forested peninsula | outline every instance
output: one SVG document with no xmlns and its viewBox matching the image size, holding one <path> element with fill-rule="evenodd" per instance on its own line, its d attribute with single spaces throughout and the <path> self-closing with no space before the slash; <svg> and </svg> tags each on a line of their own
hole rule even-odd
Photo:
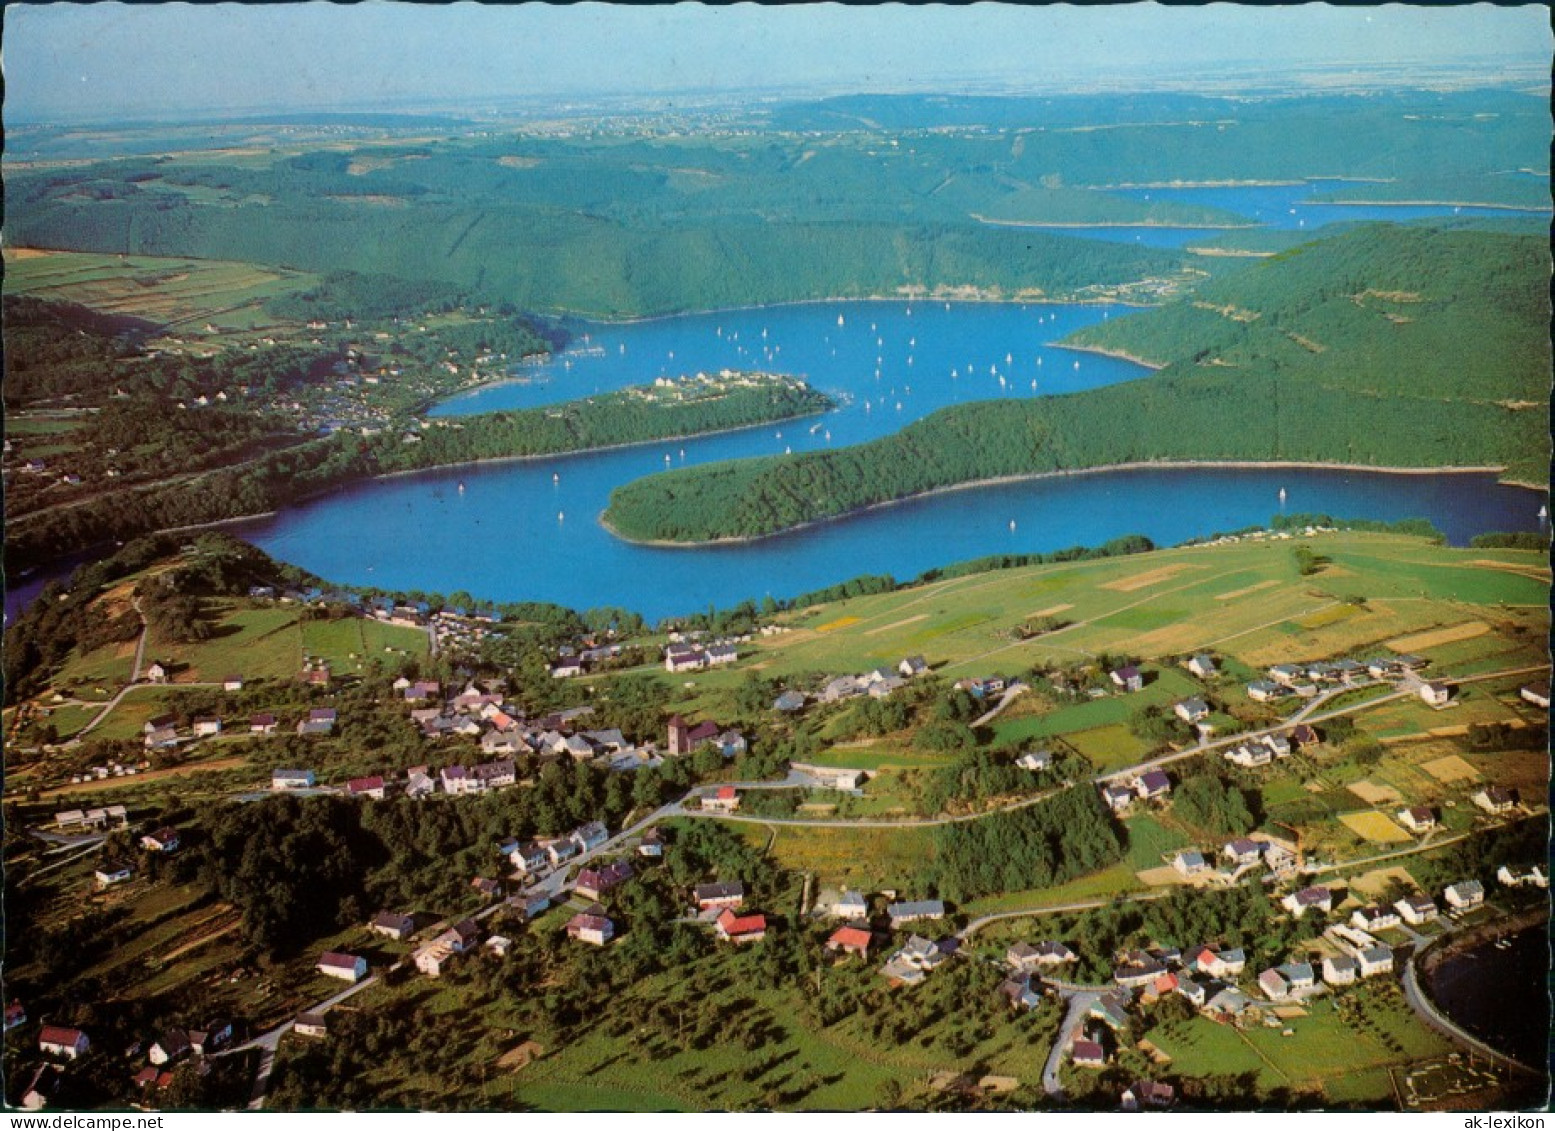
<svg viewBox="0 0 1555 1131">
<path fill-rule="evenodd" d="M 615 491 L 605 521 L 627 539 L 689 542 L 758 537 L 914 495 L 994 479 L 1154 462 L 1280 462 L 1418 469 L 1496 467 L 1510 480 L 1541 486 L 1548 482 L 1548 247 L 1537 237 L 1370 224 L 1270 258 L 1202 289 L 1193 299 L 1088 328 L 1068 340 L 1077 347 L 1121 352 L 1164 366 L 1152 377 L 1066 396 L 985 402 L 943 409 L 894 435 L 848 449 L 705 465 L 637 480 Z"/>
<path fill-rule="evenodd" d="M 12 520 L 7 527 L 7 565 L 17 569 L 110 540 L 122 540 L 150 531 L 210 523 L 259 514 L 368 477 L 499 459 L 550 456 L 729 430 L 814 414 L 833 407 L 833 400 L 794 377 L 758 373 L 728 372 L 671 379 L 553 406 L 459 418 L 435 418 L 372 436 L 338 433 L 197 476 L 89 499 Z"/>
</svg>

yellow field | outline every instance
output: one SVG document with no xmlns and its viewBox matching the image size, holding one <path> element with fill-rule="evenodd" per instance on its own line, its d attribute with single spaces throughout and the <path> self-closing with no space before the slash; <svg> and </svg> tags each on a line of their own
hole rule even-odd
<svg viewBox="0 0 1555 1131">
<path fill-rule="evenodd" d="M 1339 819 L 1342 824 L 1366 840 L 1381 843 L 1407 842 L 1412 839 L 1407 832 L 1386 815 L 1373 812 L 1342 814 Z"/>
<path fill-rule="evenodd" d="M 1051 616 L 1067 611 L 1073 608 L 1073 604 L 1067 603 L 1052 606 L 1048 608 L 1030 614 L 1033 618 Z"/>
<path fill-rule="evenodd" d="M 1185 563 L 1178 563 L 1103 584 L 1099 588 L 1120 592 L 1131 592 L 1161 583 L 1174 577 L 1183 572 L 1203 568 Z"/>
<path fill-rule="evenodd" d="M 1390 882 L 1396 881 L 1417 889 L 1418 885 L 1407 870 L 1399 865 L 1394 867 L 1372 870 L 1353 878 L 1349 881 L 1351 889 L 1356 894 L 1369 898 L 1375 898 L 1381 895 Z"/>
<path fill-rule="evenodd" d="M 1438 780 L 1445 783 L 1474 780 L 1479 776 L 1475 768 L 1458 755 L 1451 755 L 1433 761 L 1421 764 L 1420 768 Z"/>
<path fill-rule="evenodd" d="M 1386 642 L 1387 647 L 1400 654 L 1422 651 L 1435 647 L 1477 637 L 1490 631 L 1489 626 L 1482 621 L 1471 621 L 1462 624 L 1401 637 Z"/>
<path fill-rule="evenodd" d="M 1376 785 L 1369 781 L 1362 780 L 1350 784 L 1347 788 L 1364 802 L 1370 805 L 1389 805 L 1398 803 L 1401 799 L 1398 793 L 1390 788 Z"/>
<path fill-rule="evenodd" d="M 845 616 L 816 627 L 815 631 L 819 633 L 826 633 L 849 627 L 860 623 L 861 618 L 854 616 Z"/>
<path fill-rule="evenodd" d="M 1336 603 L 1297 620 L 1297 624 L 1306 629 L 1318 629 L 1350 619 L 1360 614 L 1360 609 L 1355 606 Z"/>
</svg>

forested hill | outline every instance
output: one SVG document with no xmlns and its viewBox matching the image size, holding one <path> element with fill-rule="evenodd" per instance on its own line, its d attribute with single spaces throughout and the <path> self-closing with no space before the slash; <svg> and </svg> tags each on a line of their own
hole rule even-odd
<svg viewBox="0 0 1555 1131">
<path fill-rule="evenodd" d="M 132 491 L 107 494 L 18 518 L 6 524 L 7 567 L 16 569 L 110 540 L 123 540 L 143 533 L 261 513 L 368 476 L 454 465 L 479 460 L 560 454 L 738 428 L 821 412 L 833 406 L 831 399 L 796 378 L 764 374 L 730 373 L 670 380 L 550 407 L 429 421 L 415 429 L 364 437 L 341 433 L 269 454 L 245 463 Z"/>
<path fill-rule="evenodd" d="M 1153 377 L 1062 397 L 987 402 L 944 409 L 887 438 L 839 451 L 714 464 L 640 479 L 615 491 L 606 518 L 626 538 L 689 541 L 759 536 L 922 492 L 994 478 L 1145 461 L 1297 461 L 1408 467 L 1497 466 L 1518 482 L 1548 482 L 1548 247 L 1535 238 L 1484 233 L 1442 232 L 1382 225 L 1361 228 L 1260 263 L 1206 292 L 1213 296 L 1130 317 L 1084 333 L 1084 342 L 1172 363 Z"/>
</svg>

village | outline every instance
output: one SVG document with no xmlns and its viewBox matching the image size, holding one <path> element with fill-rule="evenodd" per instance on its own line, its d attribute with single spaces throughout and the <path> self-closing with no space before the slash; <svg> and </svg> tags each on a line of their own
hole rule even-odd
<svg viewBox="0 0 1555 1131">
<path fill-rule="evenodd" d="M 279 618 L 334 606 L 330 635 L 376 641 L 395 675 L 363 675 L 363 658 L 316 646 L 288 676 L 212 671 L 199 650 L 162 649 L 140 669 L 135 710 L 122 690 L 97 719 L 123 735 L 98 762 L 55 756 L 22 820 L 85 888 L 89 906 L 134 908 L 192 870 L 212 832 L 152 784 L 209 781 L 239 807 L 345 805 L 410 814 L 481 804 L 486 828 L 517 799 L 587 780 L 615 800 L 547 827 L 526 816 L 459 852 L 468 870 L 438 882 L 450 898 L 371 907 L 288 960 L 289 991 L 270 980 L 257 1008 L 227 994 L 120 1045 L 80 1014 L 15 996 L 7 1010 L 8 1040 L 33 1042 L 22 1105 L 36 1111 L 71 1089 L 72 1062 L 92 1051 L 122 1065 L 123 1094 L 144 1108 L 174 1106 L 218 1078 L 258 1107 L 284 1067 L 418 981 L 459 986 L 541 948 L 564 966 L 677 931 L 694 931 L 707 957 L 804 952 L 865 995 L 852 969 L 890 995 L 920 995 L 998 974 L 960 1008 L 1045 1027 L 1028 1084 L 1048 1100 L 1127 1109 L 1195 1106 L 1204 1096 L 1166 1051 L 1198 1022 L 1297 1041 L 1355 1009 L 1384 1009 L 1390 1032 L 1438 1066 L 1453 1048 L 1500 1066 L 1489 1077 L 1431 1066 L 1425 1104 L 1504 1082 L 1523 1069 L 1439 1013 L 1417 986 L 1417 958 L 1542 907 L 1548 872 L 1516 833 L 1543 812 L 1522 769 L 1497 777 L 1434 745 L 1430 759 L 1343 788 L 1369 802 L 1329 820 L 1251 821 L 1217 840 L 1213 805 L 1308 794 L 1365 720 L 1408 709 L 1486 729 L 1485 685 L 1505 717 L 1548 710 L 1547 668 L 1498 662 L 1463 668 L 1431 650 L 1329 650 L 1321 660 L 1251 664 L 1214 647 L 1166 657 L 1112 651 L 1093 664 L 961 665 L 930 648 L 823 667 L 807 659 L 765 680 L 748 669 L 797 648 L 837 648 L 819 628 L 851 622 L 835 609 L 788 614 L 730 629 L 680 627 L 642 635 L 595 631 L 555 639 L 524 676 L 475 671 L 482 648 L 512 627 L 498 609 L 383 598 L 342 603 L 330 588 L 254 585 L 238 603 Z M 819 847 L 997 824 L 1084 791 L 1128 838 L 1128 872 L 1108 881 L 1013 897 L 954 896 L 868 863 L 824 864 L 792 836 Z M 933 729 L 938 718 L 964 719 L 968 733 L 1004 735 L 988 782 L 950 805 L 926 802 L 925 783 L 983 752 L 923 753 L 926 768 L 905 772 L 857 725 Z M 1197 899 L 1207 908 L 1257 902 L 1252 918 L 1188 930 L 1137 929 L 1114 945 L 1092 917 Z M 732 872 L 702 841 L 706 826 L 723 828 L 723 846 L 780 841 L 791 848 Z M 634 687 L 651 676 L 674 685 L 651 712 L 622 713 L 598 688 Z M 1031 729 L 1066 717 L 1120 719 L 1139 736 L 1108 754 L 1091 736 L 1124 727 Z M 1469 836 L 1507 845 L 1488 868 L 1454 852 Z M 984 1092 L 955 1073 L 928 1087 L 970 1097 Z M 374 764 L 366 734 L 392 736 L 393 756 Z M 244 749 L 254 750 L 248 770 L 225 768 Z M 1411 875 L 1394 865 L 1443 860 Z"/>
</svg>

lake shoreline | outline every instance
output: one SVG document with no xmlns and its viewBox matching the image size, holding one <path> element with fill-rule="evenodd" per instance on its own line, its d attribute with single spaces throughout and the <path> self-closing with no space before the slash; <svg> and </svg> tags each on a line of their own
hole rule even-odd
<svg viewBox="0 0 1555 1131">
<path fill-rule="evenodd" d="M 965 303 L 1028 306 L 1054 305 L 1059 306 L 1087 306 L 1104 305 L 1127 306 L 1139 309 L 1152 309 L 1163 304 L 1134 302 L 1110 297 L 1070 298 L 1045 295 L 993 294 L 982 288 L 967 285 L 944 290 L 906 295 L 826 296 L 654 314 L 617 316 L 570 311 L 562 317 L 609 327 L 641 325 L 678 319 L 720 314 L 739 314 L 754 311 L 831 304 L 860 304 Z M 1203 229 L 1209 231 L 1222 230 L 1217 226 Z"/>
<path fill-rule="evenodd" d="M 1232 461 L 1177 460 L 1173 461 L 1141 461 L 995 477 L 939 487 L 900 498 L 882 501 L 760 535 L 736 536 L 696 541 L 636 538 L 622 533 L 601 513 L 596 517 L 599 524 L 614 537 L 630 544 L 660 548 L 693 550 L 706 547 L 747 545 L 795 534 L 824 525 L 917 500 L 963 491 L 1032 481 L 1137 471 L 1182 470 L 1280 470 L 1350 471 L 1383 475 L 1427 476 L 1449 474 L 1498 474 L 1506 469 L 1498 466 L 1396 467 L 1311 461 Z M 1507 485 L 1544 493 L 1546 488 L 1508 481 Z"/>
</svg>

